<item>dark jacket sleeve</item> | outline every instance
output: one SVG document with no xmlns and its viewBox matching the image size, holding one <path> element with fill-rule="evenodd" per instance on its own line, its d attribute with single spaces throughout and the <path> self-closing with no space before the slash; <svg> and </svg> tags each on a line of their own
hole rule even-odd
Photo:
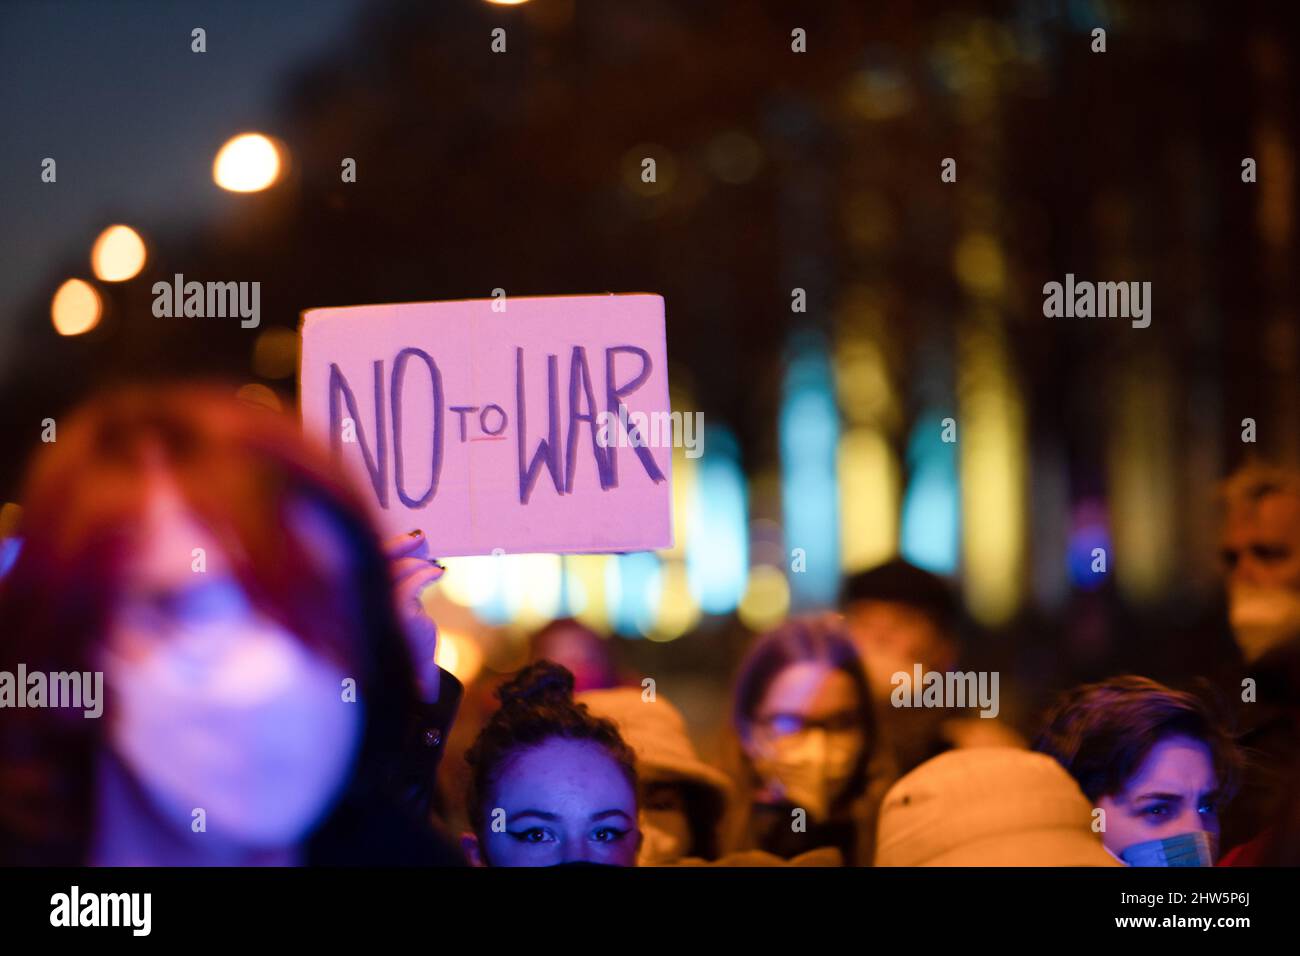
<svg viewBox="0 0 1300 956">
<path fill-rule="evenodd" d="M 402 752 L 399 773 L 399 789 L 404 805 L 422 819 L 428 819 L 431 814 L 440 809 L 437 805 L 437 772 L 464 690 L 460 681 L 447 671 L 441 669 L 438 701 L 431 703 L 419 703 L 412 714 Z"/>
<path fill-rule="evenodd" d="M 462 684 L 445 670 L 440 673 L 440 694 L 436 703 L 416 703 L 407 717 L 405 736 L 399 747 L 386 751 L 372 785 L 346 797 L 312 835 L 307 846 L 306 861 L 313 865 L 338 866 L 462 866 L 467 864 L 457 844 L 433 816 L 437 808 L 436 775 L 445 744 L 463 694 Z"/>
</svg>

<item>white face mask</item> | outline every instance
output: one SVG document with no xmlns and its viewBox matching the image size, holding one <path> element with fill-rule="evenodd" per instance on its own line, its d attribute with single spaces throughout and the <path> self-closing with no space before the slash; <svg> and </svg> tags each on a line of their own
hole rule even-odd
<svg viewBox="0 0 1300 956">
<path fill-rule="evenodd" d="M 346 779 L 361 734 L 361 705 L 342 700 L 342 671 L 313 654 L 282 627 L 252 614 L 233 626 L 229 618 L 184 626 L 139 660 L 104 653 L 105 678 L 112 690 L 110 739 L 112 748 L 150 796 L 161 815 L 189 830 L 197 808 L 205 811 L 207 831 L 248 848 L 284 848 L 299 842 L 323 816 Z"/>
<path fill-rule="evenodd" d="M 1239 585 L 1232 588 L 1229 595 L 1229 616 L 1234 637 L 1247 663 L 1254 663 L 1266 654 L 1300 636 L 1300 593 L 1283 587 L 1259 587 L 1251 585 Z"/>
<path fill-rule="evenodd" d="M 762 746 L 754 761 L 757 773 L 786 802 L 806 810 L 811 818 L 820 821 L 829 818 L 831 804 L 843 793 L 851 777 L 863 746 L 862 736 L 855 732 L 828 733 L 825 729 L 815 728 L 779 737 Z"/>
</svg>

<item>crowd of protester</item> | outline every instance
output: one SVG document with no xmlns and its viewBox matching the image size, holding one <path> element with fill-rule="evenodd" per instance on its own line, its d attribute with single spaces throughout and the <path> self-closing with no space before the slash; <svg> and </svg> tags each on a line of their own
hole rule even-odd
<svg viewBox="0 0 1300 956">
<path fill-rule="evenodd" d="M 102 721 L 60 707 L 0 710 L 0 860 L 7 864 L 263 865 L 391 863 L 415 865 L 1057 866 L 1300 865 L 1300 472 L 1250 464 L 1223 485 L 1223 555 L 1232 629 L 1242 653 L 1241 699 L 1228 705 L 1130 673 L 1066 690 L 1040 718 L 1029 741 L 974 704 L 900 708 L 892 698 L 914 673 L 952 674 L 961 662 L 957 601 L 944 580 L 898 560 L 846 580 L 838 612 L 794 617 L 753 640 L 733 676 L 730 718 L 734 757 L 727 771 L 701 758 L 682 715 L 664 694 L 618 682 L 575 621 L 553 622 L 535 642 L 538 658 L 498 685 L 491 710 L 458 714 L 465 688 L 433 663 L 437 632 L 419 597 L 443 572 L 420 533 L 381 544 L 361 500 L 288 418 L 200 386 L 127 388 L 88 403 L 33 460 L 22 500 L 21 551 L 0 583 L 0 666 L 48 673 L 102 672 L 108 693 Z M 439 783 L 443 752 L 459 718 L 470 736 L 455 790 Z"/>
</svg>

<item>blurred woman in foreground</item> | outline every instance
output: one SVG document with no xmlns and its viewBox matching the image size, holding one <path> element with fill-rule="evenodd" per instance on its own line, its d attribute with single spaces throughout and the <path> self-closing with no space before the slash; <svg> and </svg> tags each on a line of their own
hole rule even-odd
<svg viewBox="0 0 1300 956">
<path fill-rule="evenodd" d="M 296 422 L 213 389 L 179 386 L 125 390 L 93 401 L 60 426 L 58 441 L 42 450 L 30 472 L 24 498 L 22 553 L 0 588 L 0 662 L 46 673 L 103 671 L 106 699 L 100 720 L 69 709 L 8 710 L 0 730 L 0 860 L 8 864 L 203 865 L 454 862 L 456 856 L 414 814 L 398 808 L 397 792 L 410 784 L 411 718 L 419 709 L 418 689 L 395 606 L 390 568 L 358 498 L 335 477 L 336 469 L 301 440 Z"/>
</svg>

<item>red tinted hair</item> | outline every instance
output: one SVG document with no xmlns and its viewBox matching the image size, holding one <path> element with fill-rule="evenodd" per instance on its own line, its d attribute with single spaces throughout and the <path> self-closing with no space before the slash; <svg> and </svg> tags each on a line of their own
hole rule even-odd
<svg viewBox="0 0 1300 956">
<path fill-rule="evenodd" d="M 0 588 L 0 667 L 50 672 L 96 670 L 95 653 L 114 610 L 126 560 L 139 549 L 153 477 L 165 476 L 225 551 L 233 573 L 256 606 L 316 650 L 346 667 L 367 703 L 361 765 L 374 748 L 391 749 L 401 733 L 414 683 L 392 604 L 387 565 L 360 498 L 340 480 L 330 460 L 304 441 L 294 419 L 235 399 L 231 390 L 208 386 L 133 387 L 94 399 L 60 424 L 57 441 L 45 447 L 32 464 L 24 490 L 20 556 Z M 18 861 L 81 863 L 90 828 L 93 756 L 102 741 L 101 720 L 86 720 L 80 711 L 11 710 L 0 732 L 0 858 L 20 843 L 29 849 Z M 331 566 L 303 535 L 302 507 L 325 516 L 346 557 L 345 567 Z"/>
</svg>

